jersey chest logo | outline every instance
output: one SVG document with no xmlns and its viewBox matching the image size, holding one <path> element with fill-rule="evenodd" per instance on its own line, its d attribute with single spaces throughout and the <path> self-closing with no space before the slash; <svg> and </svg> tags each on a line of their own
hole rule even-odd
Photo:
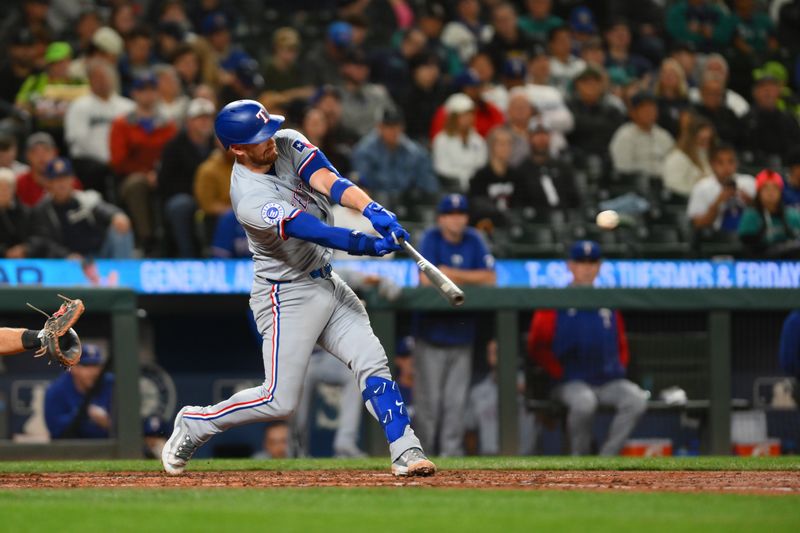
<svg viewBox="0 0 800 533">
<path fill-rule="evenodd" d="M 310 190 L 306 189 L 304 182 L 301 181 L 295 189 L 293 193 L 291 204 L 304 210 L 307 210 L 309 202 L 309 196 Z"/>
</svg>

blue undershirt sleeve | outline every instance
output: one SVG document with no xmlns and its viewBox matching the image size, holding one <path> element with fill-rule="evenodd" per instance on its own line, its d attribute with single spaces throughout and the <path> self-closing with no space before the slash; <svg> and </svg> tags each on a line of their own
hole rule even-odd
<svg viewBox="0 0 800 533">
<path fill-rule="evenodd" d="M 308 213 L 300 210 L 295 210 L 291 215 L 282 221 L 280 229 L 280 236 L 285 240 L 289 237 L 297 238 L 327 247 L 345 251 L 352 255 L 375 255 L 375 243 L 378 238 L 345 228 L 329 226 Z"/>
</svg>

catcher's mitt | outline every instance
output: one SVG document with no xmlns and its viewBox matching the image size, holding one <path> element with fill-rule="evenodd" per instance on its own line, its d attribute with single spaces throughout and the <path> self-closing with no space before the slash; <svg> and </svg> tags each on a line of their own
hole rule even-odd
<svg viewBox="0 0 800 533">
<path fill-rule="evenodd" d="M 30 304 L 29 306 L 48 317 L 39 335 L 42 346 L 36 353 L 36 357 L 47 355 L 53 362 L 57 362 L 65 368 L 69 368 L 77 364 L 81 356 L 81 343 L 79 337 L 72 327 L 78 320 L 86 308 L 80 299 L 71 299 L 59 294 L 65 301 L 57 311 L 51 316 Z"/>
</svg>

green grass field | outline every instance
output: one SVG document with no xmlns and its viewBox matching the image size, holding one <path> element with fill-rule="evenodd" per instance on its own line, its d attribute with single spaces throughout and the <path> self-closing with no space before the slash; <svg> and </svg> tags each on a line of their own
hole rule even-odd
<svg viewBox="0 0 800 533">
<path fill-rule="evenodd" d="M 0 490 L 0 531 L 18 532 L 169 531 L 324 531 L 329 532 L 460 531 L 534 531 L 551 528 L 555 531 L 609 532 L 636 531 L 757 531 L 761 532 L 798 531 L 800 524 L 800 497 L 729 494 L 482 490 L 399 487 L 371 488 L 203 489 L 44 489 Z M 800 472 L 800 458 L 691 458 L 647 459 L 549 458 L 471 458 L 438 460 L 442 469 L 638 470 L 774 470 Z M 385 459 L 337 461 L 320 459 L 283 461 L 199 460 L 191 462 L 191 470 L 387 469 Z M 154 461 L 61 461 L 57 462 L 0 462 L 0 475 L 9 473 L 157 471 L 160 465 Z"/>
</svg>

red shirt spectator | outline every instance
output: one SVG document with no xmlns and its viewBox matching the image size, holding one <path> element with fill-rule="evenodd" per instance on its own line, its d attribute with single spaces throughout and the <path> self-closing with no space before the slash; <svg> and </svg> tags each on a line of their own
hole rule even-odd
<svg viewBox="0 0 800 533">
<path fill-rule="evenodd" d="M 49 133 L 39 132 L 29 136 L 26 143 L 26 158 L 31 168 L 17 178 L 16 193 L 20 202 L 28 206 L 34 206 L 45 196 L 45 171 L 48 163 L 56 157 L 58 153 L 54 139 Z M 79 190 L 83 189 L 81 182 L 76 177 L 72 186 Z"/>
</svg>

